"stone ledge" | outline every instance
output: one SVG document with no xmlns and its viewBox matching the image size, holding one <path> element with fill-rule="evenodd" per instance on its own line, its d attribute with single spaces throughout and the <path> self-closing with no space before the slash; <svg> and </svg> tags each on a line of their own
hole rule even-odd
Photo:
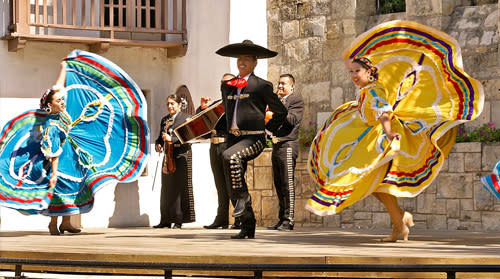
<svg viewBox="0 0 500 279">
<path fill-rule="evenodd" d="M 464 153 L 481 152 L 482 147 L 482 143 L 480 142 L 462 142 L 458 143 L 455 143 L 451 151 L 453 153 L 462 152 Z"/>
</svg>

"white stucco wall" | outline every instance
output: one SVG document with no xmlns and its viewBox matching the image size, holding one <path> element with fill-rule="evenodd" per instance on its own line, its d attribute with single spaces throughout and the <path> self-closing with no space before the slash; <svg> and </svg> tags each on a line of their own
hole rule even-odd
<svg viewBox="0 0 500 279">
<path fill-rule="evenodd" d="M 267 47 L 267 35 L 266 4 L 266 0 L 256 0 L 252 1 L 242 0 L 231 0 L 230 15 L 230 32 L 229 37 L 230 43 L 239 43 L 246 39 L 250 39 L 254 43 L 262 46 Z M 256 75 L 267 80 L 267 59 L 260 59 L 255 70 Z M 234 58 L 230 58 L 231 73 L 237 74 L 236 59 Z"/>
<path fill-rule="evenodd" d="M 152 142 L 157 137 L 161 117 L 165 114 L 165 98 L 180 85 L 185 84 L 191 92 L 195 107 L 199 105 L 200 96 L 208 95 L 216 99 L 220 97 L 219 82 L 221 75 L 226 72 L 237 72 L 230 67 L 236 63 L 215 54 L 217 49 L 231 42 L 239 42 L 247 38 L 261 45 L 266 46 L 265 7 L 265 0 L 250 1 L 242 0 L 205 0 L 203 1 L 187 1 L 188 50 L 186 56 L 173 59 L 167 57 L 167 51 L 163 49 L 113 46 L 105 53 L 101 54 L 123 68 L 138 84 L 141 88 L 147 90 L 148 116 Z M 87 50 L 87 45 L 75 44 L 28 42 L 25 48 L 16 52 L 8 52 L 7 41 L 3 40 L 0 43 L 0 128 L 11 118 L 26 110 L 37 106 L 39 97 L 44 89 L 50 87 L 57 77 L 60 59 L 76 48 Z M 154 187 L 153 182 L 155 170 L 159 156 L 153 150 L 148 167 L 148 175 L 140 178 L 137 182 L 104 188 L 97 193 L 94 208 L 91 212 L 81 216 L 82 227 L 103 227 L 144 226 L 155 225 L 159 220 L 159 200 L 161 184 L 161 169 L 159 169 Z M 217 198 L 211 170 L 209 164 L 208 143 L 193 145 L 193 179 L 197 222 L 186 226 L 201 226 L 211 223 L 216 214 Z M 48 218 L 43 216 L 25 216 L 13 210 L 0 207 L 0 230 L 46 229 Z M 4 16 L 8 6 L 8 1 L 0 0 L 0 35 L 5 33 L 7 22 Z M 256 73 L 264 79 L 267 75 L 267 66 L 260 60 Z M 232 35 L 237 25 L 239 30 L 246 30 L 238 35 Z M 253 17 L 252 25 L 245 24 Z"/>
<path fill-rule="evenodd" d="M 167 89 L 168 93 L 173 93 L 178 86 L 185 84 L 191 92 L 195 106 L 199 105 L 200 96 L 209 96 L 215 99 L 220 99 L 220 79 L 224 73 L 230 72 L 237 75 L 236 59 L 224 57 L 215 54 L 216 50 L 230 43 L 239 43 L 245 39 L 249 39 L 262 46 L 267 46 L 266 0 L 205 0 L 196 2 L 196 8 L 188 4 L 188 26 L 190 26 L 188 34 L 189 47 L 185 57 L 170 60 L 168 66 L 171 82 L 171 87 Z M 255 73 L 259 76 L 265 78 L 267 77 L 267 60 L 259 60 Z"/>
<path fill-rule="evenodd" d="M 192 96 L 195 107 L 199 106 L 199 101 L 201 96 L 210 96 L 217 99 L 220 98 L 220 86 L 219 82 L 222 74 L 230 71 L 229 65 L 228 61 L 215 54 L 215 51 L 228 43 L 229 25 L 229 0 L 207 0 L 203 1 L 197 1 L 195 5 L 190 5 L 189 0 L 187 5 L 189 15 L 187 23 L 189 28 L 188 33 L 188 40 L 189 44 L 186 56 L 169 60 L 168 67 L 172 83 L 170 87 L 166 89 L 168 94 L 174 93 L 178 86 L 183 84 L 187 86 Z"/>
</svg>

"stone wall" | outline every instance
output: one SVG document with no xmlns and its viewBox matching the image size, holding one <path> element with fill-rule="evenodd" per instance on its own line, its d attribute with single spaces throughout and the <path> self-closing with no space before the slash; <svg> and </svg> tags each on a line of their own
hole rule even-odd
<svg viewBox="0 0 500 279">
<path fill-rule="evenodd" d="M 429 188 L 415 198 L 399 198 L 399 205 L 413 214 L 417 229 L 456 230 L 483 231 L 487 230 L 500 231 L 500 202 L 483 188 L 480 181 L 480 177 L 490 172 L 500 156 L 500 143 L 488 144 L 474 143 L 459 143 L 455 144 L 438 177 Z M 358 229 L 383 228 L 390 228 L 391 224 L 390 218 L 383 205 L 372 196 L 358 202 L 344 210 L 340 214 L 326 217 L 319 217 L 309 212 L 304 209 L 305 204 L 313 192 L 314 186 L 306 168 L 306 158 L 302 152 L 296 171 L 296 204 L 295 213 L 296 227 L 354 228 Z M 278 219 L 278 203 L 272 180 L 271 159 L 271 149 L 266 149 L 261 155 L 249 164 L 247 174 L 247 179 L 250 192 L 253 198 L 253 205 L 259 226 L 267 226 L 275 223 Z"/>
<path fill-rule="evenodd" d="M 416 21 L 444 31 L 457 39 L 462 49 L 463 67 L 468 74 L 481 81 L 485 90 L 485 103 L 483 112 L 477 120 L 467 124 L 466 128 L 470 129 L 491 121 L 500 124 L 500 110 L 491 109 L 500 106 L 500 60 L 498 44 L 499 1 L 435 0 L 406 0 L 406 12 L 382 15 L 376 15 L 376 1 L 356 0 L 268 0 L 268 47 L 281 53 L 276 58 L 270 59 L 268 79 L 276 84 L 280 73 L 292 73 L 296 78 L 296 93 L 302 96 L 306 104 L 304 114 L 303 124 L 311 122 L 321 123 L 338 105 L 354 99 L 355 88 L 347 75 L 341 53 L 357 35 L 382 22 L 399 19 Z M 477 143 L 456 144 L 440 175 L 430 187 L 414 199 L 400 199 L 400 205 L 414 214 L 417 228 L 453 230 L 500 230 L 500 203 L 481 188 L 479 177 L 491 170 L 500 156 L 500 146 Z M 390 228 L 390 219 L 383 206 L 371 196 L 346 209 L 337 216 L 319 217 L 302 209 L 315 188 L 306 169 L 307 151 L 301 151 L 295 179 L 297 184 L 296 217 L 297 226 L 348 228 Z M 249 175 L 259 225 L 269 225 L 277 220 L 277 202 L 272 184 L 270 162 L 270 151 L 266 151 L 249 166 Z"/>
</svg>

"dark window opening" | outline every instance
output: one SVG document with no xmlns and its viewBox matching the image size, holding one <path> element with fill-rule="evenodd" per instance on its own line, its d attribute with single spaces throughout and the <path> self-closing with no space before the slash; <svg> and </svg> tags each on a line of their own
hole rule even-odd
<svg viewBox="0 0 500 279">
<path fill-rule="evenodd" d="M 406 10 L 406 4 L 405 0 L 376 0 L 376 4 L 377 14 L 383 14 L 394 13 L 405 12 Z"/>
</svg>

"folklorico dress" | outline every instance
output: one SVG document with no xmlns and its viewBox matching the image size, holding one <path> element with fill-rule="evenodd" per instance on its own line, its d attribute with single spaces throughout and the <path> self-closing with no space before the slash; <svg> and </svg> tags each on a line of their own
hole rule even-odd
<svg viewBox="0 0 500 279">
<path fill-rule="evenodd" d="M 305 208 L 321 216 L 334 214 L 375 192 L 387 193 L 399 197 L 414 197 L 427 188 L 437 175 L 454 143 L 457 125 L 475 119 L 482 111 L 484 99 L 482 86 L 478 81 L 471 78 L 463 71 L 460 50 L 457 42 L 446 34 L 426 26 L 409 21 L 393 21 L 376 26 L 358 37 L 343 54 L 345 59 L 361 56 L 368 57 L 379 70 L 379 80 L 360 89 L 356 100 L 342 105 L 335 110 L 319 130 L 311 146 L 309 157 L 309 171 L 316 183 L 316 190 Z M 402 137 L 388 141 L 378 117 L 385 112 L 389 114 L 393 132 L 399 133 Z"/>
<path fill-rule="evenodd" d="M 20 115 L 7 123 L 0 134 L 0 205 L 15 209 L 26 214 L 42 214 L 52 216 L 65 216 L 89 212 L 92 208 L 95 192 L 105 185 L 136 180 L 145 167 L 149 152 L 149 129 L 145 120 L 146 104 L 142 93 L 134 81 L 121 69 L 109 60 L 94 54 L 74 49 L 65 59 L 66 69 L 65 95 L 67 111 L 54 115 L 41 110 L 30 110 Z M 55 156 L 59 158 L 57 174 L 58 179 L 55 187 L 49 187 L 49 178 L 51 174 L 51 162 L 47 159 Z"/>
<path fill-rule="evenodd" d="M 481 178 L 481 181 L 485 189 L 498 199 L 500 199 L 500 176 L 499 171 L 500 173 L 500 161 L 498 161 L 493 169 L 493 172 Z"/>
</svg>

